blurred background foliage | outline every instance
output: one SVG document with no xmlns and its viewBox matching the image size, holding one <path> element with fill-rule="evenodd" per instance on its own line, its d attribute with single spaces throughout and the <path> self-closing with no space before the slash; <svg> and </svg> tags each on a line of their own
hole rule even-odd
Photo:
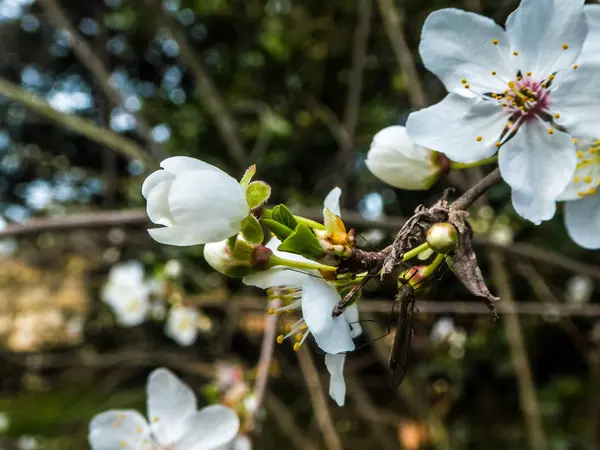
<svg viewBox="0 0 600 450">
<path fill-rule="evenodd" d="M 75 213 L 140 209 L 145 205 L 139 191 L 143 177 L 168 155 L 190 155 L 215 164 L 239 178 L 247 166 L 256 162 L 259 177 L 273 186 L 272 203 L 283 202 L 313 217 L 326 193 L 335 185 L 344 187 L 343 206 L 351 212 L 348 222 L 366 237 L 365 247 L 385 245 L 418 204 L 434 202 L 446 186 L 463 192 L 484 173 L 478 168 L 451 174 L 427 192 L 400 191 L 384 185 L 367 171 L 364 162 L 372 136 L 383 127 L 404 123 L 410 111 L 437 101 L 445 94 L 442 85 L 422 67 L 418 54 L 419 32 L 428 13 L 441 7 L 457 7 L 482 13 L 502 23 L 518 2 L 511 0 L 331 0 L 42 0 L 0 0 L 0 210 L 8 223 L 24 224 L 38 217 L 68 218 Z M 560 215 L 538 228 L 518 218 L 510 205 L 510 191 L 501 184 L 472 210 L 478 256 L 495 293 L 497 277 L 488 270 L 489 256 L 502 259 L 517 306 L 528 305 L 529 313 L 512 322 L 474 313 L 476 303 L 449 273 L 427 293 L 413 339 L 414 363 L 411 374 L 396 394 L 388 385 L 386 371 L 389 337 L 374 341 L 388 329 L 394 286 L 369 284 L 361 304 L 367 312 L 362 347 L 347 359 L 348 404 L 341 409 L 328 400 L 332 422 L 344 448 L 600 449 L 600 333 L 597 289 L 599 253 L 580 250 L 567 238 Z M 144 384 L 148 372 L 159 365 L 172 368 L 204 396 L 200 403 L 219 398 L 212 387 L 220 382 L 218 364 L 236 364 L 251 387 L 265 324 L 263 295 L 212 272 L 202 260 L 201 248 L 161 247 L 148 238 L 142 220 L 136 225 L 31 232 L 1 241 L 0 286 L 0 448 L 86 449 L 87 424 L 94 414 L 110 408 L 144 408 Z M 160 313 L 135 328 L 120 327 L 106 305 L 99 301 L 99 292 L 113 263 L 139 259 L 148 274 L 163 283 L 158 296 L 172 303 L 174 294 L 202 310 L 201 334 L 194 345 L 183 348 L 164 335 Z M 264 411 L 253 439 L 255 449 L 325 448 L 296 356 L 288 345 L 277 346 Z M 102 142 L 113 134 L 125 137 L 140 153 L 136 156 Z M 176 283 L 162 274 L 164 263 L 174 257 L 182 263 L 183 273 Z M 89 133 L 78 126 L 69 127 L 64 115 L 80 116 L 101 128 Z M 26 101 L 15 101 L 15 93 L 43 98 L 53 108 L 45 112 Z M 328 381 L 319 352 L 311 345 L 325 389 Z M 83 42 L 92 52 L 83 59 L 74 49 Z M 65 33 L 61 17 L 77 32 Z M 524 341 L 511 341 L 517 326 Z M 458 300 L 465 302 L 462 308 L 444 307 Z M 90 65 L 102 68 L 93 75 Z"/>
</svg>

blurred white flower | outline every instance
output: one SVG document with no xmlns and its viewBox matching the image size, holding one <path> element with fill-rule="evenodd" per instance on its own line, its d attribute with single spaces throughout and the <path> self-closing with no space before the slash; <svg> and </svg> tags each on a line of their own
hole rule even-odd
<svg viewBox="0 0 600 450">
<path fill-rule="evenodd" d="M 19 437 L 17 441 L 17 445 L 20 450 L 35 450 L 39 448 L 39 444 L 38 440 L 34 437 L 30 435 L 23 435 Z"/>
<path fill-rule="evenodd" d="M 197 309 L 190 307 L 179 305 L 175 305 L 170 310 L 165 327 L 165 334 L 177 342 L 180 346 L 190 346 L 196 341 L 198 334 L 198 330 L 197 323 L 199 315 Z"/>
<path fill-rule="evenodd" d="M 10 427 L 10 419 L 8 413 L 4 412 L 0 412 L 0 433 L 5 433 Z"/>
<path fill-rule="evenodd" d="M 243 187 L 232 177 L 214 166 L 194 158 L 179 156 L 166 159 L 160 163 L 163 170 L 155 171 L 147 177 L 142 186 L 142 194 L 147 201 L 147 214 L 151 221 L 165 227 L 149 229 L 150 235 L 158 242 L 171 245 L 186 246 L 216 242 L 229 238 L 241 231 L 243 221 L 250 213 Z"/>
<path fill-rule="evenodd" d="M 197 411 L 197 400 L 192 390 L 168 370 L 160 367 L 150 374 L 147 385 L 147 403 L 148 421 L 136 410 L 111 410 L 95 416 L 90 423 L 88 439 L 93 450 L 115 450 L 119 449 L 144 450 L 168 449 L 173 450 L 219 450 L 232 443 L 239 430 L 239 419 L 233 410 L 222 405 L 211 405 Z"/>
<path fill-rule="evenodd" d="M 167 312 L 165 304 L 162 300 L 155 300 L 150 303 L 149 311 L 152 318 L 156 320 L 163 320 L 167 317 Z"/>
<path fill-rule="evenodd" d="M 183 269 L 182 265 L 180 261 L 175 259 L 168 260 L 164 267 L 165 273 L 168 277 L 173 278 L 178 278 L 181 274 Z"/>
<path fill-rule="evenodd" d="M 459 359 L 464 353 L 464 347 L 466 343 L 467 337 L 466 331 L 460 327 L 456 327 L 452 318 L 448 317 L 441 317 L 434 325 L 431 331 L 430 338 L 432 342 L 439 344 L 444 342 L 450 345 L 450 354 Z"/>
<path fill-rule="evenodd" d="M 447 340 L 449 336 L 453 333 L 454 329 L 454 322 L 452 318 L 448 317 L 442 317 L 437 320 L 433 326 L 431 331 L 430 338 L 433 342 L 439 343 Z"/>
<path fill-rule="evenodd" d="M 424 190 L 429 189 L 439 176 L 441 168 L 433 151 L 418 145 L 409 139 L 404 126 L 390 126 L 378 132 L 374 137 L 365 162 L 369 170 L 378 178 L 388 184 L 395 187 L 408 190 Z"/>
<path fill-rule="evenodd" d="M 12 238 L 4 238 L 0 240 L 0 257 L 8 257 L 13 255 L 17 247 L 17 241 Z M 0 215 L 0 231 L 6 229 L 8 225 L 7 221 L 2 217 Z"/>
<path fill-rule="evenodd" d="M 505 246 L 509 245 L 513 242 L 514 238 L 514 233 L 510 225 L 496 223 L 492 225 L 492 226 L 489 232 L 488 237 L 490 241 L 496 244 Z"/>
<path fill-rule="evenodd" d="M 238 435 L 233 441 L 231 445 L 228 448 L 228 450 L 252 450 L 252 443 L 249 438 L 245 435 Z"/>
<path fill-rule="evenodd" d="M 124 326 L 136 326 L 143 322 L 148 312 L 149 306 L 149 297 L 150 287 L 148 283 L 144 281 L 144 270 L 142 265 L 137 261 L 130 261 L 114 265 L 110 270 L 107 282 L 102 291 L 102 300 L 109 305 L 115 314 L 118 322 Z"/>
<path fill-rule="evenodd" d="M 570 303 L 581 304 L 588 302 L 594 290 L 594 282 L 586 275 L 577 274 L 568 279 L 566 286 L 566 298 Z"/>
</svg>

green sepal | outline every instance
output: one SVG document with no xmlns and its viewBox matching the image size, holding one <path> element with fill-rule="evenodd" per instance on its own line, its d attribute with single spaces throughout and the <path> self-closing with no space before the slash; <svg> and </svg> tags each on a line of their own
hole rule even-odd
<svg viewBox="0 0 600 450">
<path fill-rule="evenodd" d="M 271 190 L 270 186 L 266 183 L 261 181 L 255 181 L 250 183 L 247 187 L 246 192 L 246 200 L 251 210 L 252 210 L 261 206 L 267 201 L 271 194 Z"/>
<path fill-rule="evenodd" d="M 278 248 L 278 250 L 301 255 L 306 257 L 315 259 L 323 256 L 324 252 L 318 240 L 310 228 L 303 224 L 299 224 L 294 230 L 282 243 Z"/>
<path fill-rule="evenodd" d="M 272 219 L 266 219 L 261 219 L 261 223 L 265 225 L 278 239 L 282 241 L 286 239 L 293 231 L 293 230 L 286 226 Z"/>
<path fill-rule="evenodd" d="M 291 230 L 294 230 L 298 224 L 298 222 L 290 210 L 285 206 L 285 205 L 281 204 L 274 207 L 272 211 L 272 219 L 284 225 Z"/>
<path fill-rule="evenodd" d="M 240 181 L 240 185 L 245 189 L 247 188 L 250 183 L 251 179 L 252 179 L 256 172 L 256 166 L 255 164 L 251 166 L 245 171 L 245 172 L 241 180 Z"/>
<path fill-rule="evenodd" d="M 250 214 L 242 223 L 242 233 L 247 242 L 251 244 L 261 244 L 264 238 L 264 233 L 261 225 L 257 218 Z"/>
</svg>

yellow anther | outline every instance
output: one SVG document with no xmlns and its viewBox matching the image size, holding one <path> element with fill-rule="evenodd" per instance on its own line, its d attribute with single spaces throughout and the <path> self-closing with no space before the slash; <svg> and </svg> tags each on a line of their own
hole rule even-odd
<svg viewBox="0 0 600 450">
<path fill-rule="evenodd" d="M 577 154 L 577 158 L 581 158 L 579 159 L 583 158 L 583 152 L 581 151 L 577 151 L 576 156 Z"/>
<path fill-rule="evenodd" d="M 573 69 L 576 70 L 577 70 L 579 66 L 576 64 L 574 66 L 573 64 Z"/>
<path fill-rule="evenodd" d="M 596 188 L 589 188 L 587 193 L 589 194 L 587 195 L 591 195 L 595 194 L 596 190 Z"/>
<path fill-rule="evenodd" d="M 542 84 L 541 85 L 542 88 L 546 88 L 548 86 L 545 84 L 546 83 Z"/>
<path fill-rule="evenodd" d="M 284 331 L 287 333 L 289 333 L 291 330 L 291 326 L 290 324 L 286 324 L 284 327 Z"/>
<path fill-rule="evenodd" d="M 554 135 L 554 131 L 551 127 L 549 130 L 548 128 L 548 134 L 552 135 L 553 133 Z"/>
<path fill-rule="evenodd" d="M 284 340 L 284 336 L 282 335 L 278 335 L 276 339 L 276 341 L 278 344 L 282 344 Z"/>
<path fill-rule="evenodd" d="M 483 137 L 481 136 L 477 136 L 476 140 L 479 142 L 481 142 L 483 139 Z"/>
<path fill-rule="evenodd" d="M 141 434 L 143 430 L 142 429 L 141 427 L 138 427 L 136 431 L 137 431 L 137 433 Z"/>
<path fill-rule="evenodd" d="M 577 182 L 581 181 L 581 178 L 577 176 L 573 178 L 573 182 L 575 183 L 579 183 Z"/>
<path fill-rule="evenodd" d="M 600 146 L 600 139 L 596 141 L 595 144 L 596 145 Z"/>
<path fill-rule="evenodd" d="M 301 331 L 303 331 L 307 329 L 307 325 L 306 324 L 302 324 L 300 328 Z"/>
<path fill-rule="evenodd" d="M 554 116 L 555 119 L 558 119 L 562 116 L 558 113 L 556 113 Z"/>
<path fill-rule="evenodd" d="M 576 194 L 580 197 L 581 197 L 585 196 L 585 192 L 581 191 L 580 191 Z"/>
<path fill-rule="evenodd" d="M 302 340 L 303 336 L 303 334 L 301 333 L 297 333 L 295 337 L 296 342 L 300 342 Z"/>
<path fill-rule="evenodd" d="M 527 76 L 531 76 L 532 74 L 532 72 L 527 72 L 526 74 Z"/>
<path fill-rule="evenodd" d="M 268 313 L 270 315 L 274 315 L 275 313 L 275 308 L 269 308 Z"/>
<path fill-rule="evenodd" d="M 121 447 L 127 447 L 127 443 L 125 441 L 121 441 L 120 443 Z"/>
<path fill-rule="evenodd" d="M 121 424 L 119 421 L 115 421 L 113 425 L 115 429 L 116 428 L 120 428 Z"/>
<path fill-rule="evenodd" d="M 518 56 L 519 53 L 516 51 L 514 51 L 513 54 L 514 56 Z"/>
<path fill-rule="evenodd" d="M 500 42 L 496 39 L 495 39 L 491 42 L 495 45 L 498 45 L 499 43 Z"/>
<path fill-rule="evenodd" d="M 298 351 L 300 347 L 300 343 L 296 342 L 293 347 L 294 352 L 295 351 Z"/>
<path fill-rule="evenodd" d="M 470 87 L 470 85 L 468 84 L 464 84 L 464 88 L 469 89 Z"/>
<path fill-rule="evenodd" d="M 578 139 L 577 138 L 573 138 L 572 140 L 575 145 L 579 144 L 578 143 Z"/>
<path fill-rule="evenodd" d="M 496 142 L 496 144 L 495 144 L 498 149 L 501 145 L 501 142 Z"/>
<path fill-rule="evenodd" d="M 562 46 L 563 50 L 567 50 L 569 48 L 568 44 L 562 44 Z"/>
<path fill-rule="evenodd" d="M 462 84 L 466 84 L 467 83 L 467 79 L 463 78 L 461 81 Z"/>
<path fill-rule="evenodd" d="M 549 77 L 550 80 L 554 80 L 555 79 L 555 75 L 551 74 Z"/>
<path fill-rule="evenodd" d="M 492 71 L 491 74 L 495 76 L 497 73 L 496 71 Z"/>
<path fill-rule="evenodd" d="M 522 112 L 523 110 L 524 112 L 525 108 L 524 106 L 520 106 L 519 108 Z"/>
<path fill-rule="evenodd" d="M 155 422 L 159 422 L 160 421 L 160 417 L 157 416 L 152 419 L 154 423 Z"/>
<path fill-rule="evenodd" d="M 517 76 L 517 81 L 521 81 L 522 80 L 522 76 Z"/>
<path fill-rule="evenodd" d="M 513 81 L 509 81 L 508 84 L 508 85 L 512 90 L 515 86 L 515 82 Z M 509 93 L 507 92 L 509 91 L 505 91 L 505 94 Z"/>
<path fill-rule="evenodd" d="M 503 103 L 502 106 L 503 107 L 507 107 L 507 104 Z"/>
<path fill-rule="evenodd" d="M 587 175 L 584 179 L 585 182 L 589 184 L 590 183 L 592 183 L 592 177 L 588 175 L 588 177 Z"/>
<path fill-rule="evenodd" d="M 118 418 L 121 420 L 124 420 L 126 417 L 126 415 L 124 414 L 119 414 Z"/>
</svg>

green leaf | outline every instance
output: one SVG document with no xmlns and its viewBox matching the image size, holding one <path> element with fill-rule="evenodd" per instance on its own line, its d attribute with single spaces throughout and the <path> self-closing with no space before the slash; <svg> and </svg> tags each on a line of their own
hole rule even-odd
<svg viewBox="0 0 600 450">
<path fill-rule="evenodd" d="M 269 185 L 261 181 L 254 181 L 249 184 L 246 190 L 246 200 L 251 210 L 259 207 L 263 205 L 269 198 L 271 193 L 271 189 Z"/>
<path fill-rule="evenodd" d="M 241 180 L 240 179 L 240 184 L 242 187 L 246 189 L 250 183 L 251 180 L 254 176 L 256 172 L 256 166 L 255 164 L 251 166 L 245 171 L 245 172 Z"/>
<path fill-rule="evenodd" d="M 259 221 L 253 215 L 249 215 L 242 223 L 242 233 L 245 239 L 250 243 L 255 244 L 259 244 L 263 242 L 264 236 L 263 230 L 261 225 Z"/>
<path fill-rule="evenodd" d="M 294 230 L 298 224 L 297 220 L 288 208 L 285 205 L 281 204 L 274 207 L 272 211 L 272 219 L 273 219 L 289 228 L 290 230 Z"/>
<path fill-rule="evenodd" d="M 267 219 L 263 218 L 260 222 L 268 227 L 268 228 L 276 237 L 282 241 L 286 239 L 292 232 L 293 230 L 286 226 L 272 219 Z"/>
<path fill-rule="evenodd" d="M 278 250 L 302 255 L 303 256 L 311 258 L 319 258 L 325 253 L 318 240 L 310 228 L 303 224 L 299 224 L 295 229 L 278 248 Z"/>
</svg>

